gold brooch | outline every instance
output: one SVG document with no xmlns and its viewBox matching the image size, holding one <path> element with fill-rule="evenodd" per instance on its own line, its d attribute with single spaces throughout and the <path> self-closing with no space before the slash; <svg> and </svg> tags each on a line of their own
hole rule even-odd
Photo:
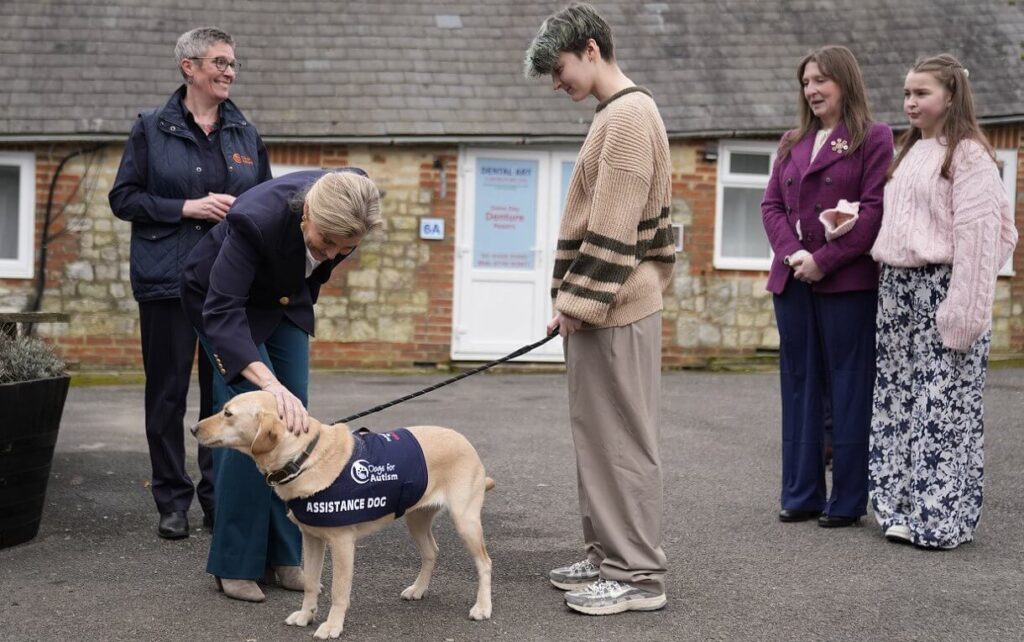
<svg viewBox="0 0 1024 642">
<path fill-rule="evenodd" d="M 846 153 L 849 149 L 849 145 L 847 141 L 841 138 L 834 140 L 831 144 L 832 151 L 841 154 Z"/>
</svg>

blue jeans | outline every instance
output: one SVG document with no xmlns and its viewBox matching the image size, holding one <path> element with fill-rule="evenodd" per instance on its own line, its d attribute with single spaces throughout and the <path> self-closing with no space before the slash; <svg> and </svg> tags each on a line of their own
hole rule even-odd
<svg viewBox="0 0 1024 642">
<path fill-rule="evenodd" d="M 251 458 L 233 449 L 217 447 L 214 451 L 215 523 L 206 571 L 216 577 L 231 579 L 262 579 L 267 567 L 296 566 L 301 563 L 301 534 L 297 527 L 287 519 L 287 507 L 267 483 Z M 266 341 L 258 347 L 262 362 L 270 368 L 281 383 L 308 406 L 309 354 L 309 336 L 285 318 Z M 226 402 L 234 396 L 259 389 L 246 380 L 230 386 L 214 366 L 213 395 L 214 413 L 220 412 Z M 208 340 L 201 338 L 204 349 L 211 357 L 211 349 Z"/>
</svg>

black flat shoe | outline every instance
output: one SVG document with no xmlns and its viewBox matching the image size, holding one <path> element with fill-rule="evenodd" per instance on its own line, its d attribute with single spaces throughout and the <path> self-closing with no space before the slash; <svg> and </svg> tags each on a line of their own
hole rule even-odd
<svg viewBox="0 0 1024 642">
<path fill-rule="evenodd" d="M 205 512 L 203 517 L 202 524 L 205 529 L 212 531 L 214 524 L 214 520 L 215 518 L 213 509 Z"/>
<path fill-rule="evenodd" d="M 189 525 L 186 512 L 182 511 L 177 511 L 160 515 L 158 530 L 159 537 L 172 540 L 187 538 L 189 535 Z"/>
<path fill-rule="evenodd" d="M 823 515 L 818 518 L 818 526 L 825 528 L 837 528 L 853 526 L 859 523 L 859 517 L 844 517 L 825 515 Z"/>
<path fill-rule="evenodd" d="M 786 523 L 807 521 L 817 517 L 822 513 L 819 511 L 809 510 L 783 509 L 779 512 L 778 517 L 779 521 Z"/>
</svg>

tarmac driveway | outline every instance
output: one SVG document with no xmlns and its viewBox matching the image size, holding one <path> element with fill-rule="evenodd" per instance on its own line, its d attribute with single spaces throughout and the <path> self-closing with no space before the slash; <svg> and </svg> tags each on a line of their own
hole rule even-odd
<svg viewBox="0 0 1024 642">
<path fill-rule="evenodd" d="M 494 616 L 482 624 L 467 620 L 476 583 L 472 563 L 445 516 L 438 519 L 439 565 L 425 600 L 403 603 L 398 593 L 416 577 L 417 554 L 401 523 L 363 541 L 357 552 L 353 597 L 343 640 L 529 640 L 1024 640 L 1024 369 L 992 370 L 986 395 L 986 496 L 978 540 L 952 552 L 929 552 L 886 543 L 870 516 L 859 528 L 824 530 L 812 523 L 782 524 L 776 521 L 779 478 L 779 409 L 777 375 L 676 372 L 664 376 L 662 436 L 666 491 L 665 548 L 669 558 L 668 607 L 662 612 L 591 618 L 569 612 L 545 578 L 546 570 L 582 556 L 575 498 L 575 473 L 563 375 L 483 374 L 371 417 L 363 424 L 377 430 L 434 422 L 461 430 L 474 443 L 497 485 L 484 506 L 484 526 L 494 566 Z M 219 595 L 204 568 L 210 535 L 196 528 L 189 539 L 171 543 L 156 538 L 156 513 L 147 486 L 149 465 L 142 425 L 141 386 L 73 387 L 65 412 L 42 529 L 34 542 L 0 551 L 0 640 L 31 640 L 307 640 L 314 630 L 286 627 L 282 621 L 300 603 L 300 595 L 271 588 L 264 604 L 239 603 Z M 402 395 L 443 377 L 315 373 L 310 408 L 319 419 L 330 420 Z M 197 527 L 202 517 L 195 505 L 190 518 Z"/>
</svg>

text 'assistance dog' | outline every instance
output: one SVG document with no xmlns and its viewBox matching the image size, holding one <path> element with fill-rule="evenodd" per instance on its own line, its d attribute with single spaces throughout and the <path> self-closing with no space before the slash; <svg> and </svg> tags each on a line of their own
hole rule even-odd
<svg viewBox="0 0 1024 642">
<path fill-rule="evenodd" d="M 289 517 L 302 531 L 304 591 L 302 606 L 285 620 L 288 625 L 307 626 L 316 613 L 326 546 L 330 546 L 334 566 L 330 613 L 314 635 L 317 639 L 336 638 L 342 633 L 352 582 L 355 542 L 405 514 L 407 526 L 421 554 L 422 564 L 415 582 L 400 594 L 404 600 L 419 600 L 426 593 L 439 550 L 432 533 L 433 519 L 440 510 L 447 507 L 457 531 L 474 560 L 479 579 L 476 601 L 468 615 L 473 620 L 491 618 L 491 561 L 484 542 L 481 515 L 485 492 L 494 486 L 470 441 L 451 429 L 435 426 L 418 426 L 383 434 L 352 434 L 344 424 L 324 425 L 310 417 L 309 433 L 294 435 L 278 416 L 274 395 L 259 390 L 237 396 L 226 403 L 222 411 L 196 424 L 191 430 L 202 445 L 232 448 L 251 456 L 289 508 Z"/>
</svg>

